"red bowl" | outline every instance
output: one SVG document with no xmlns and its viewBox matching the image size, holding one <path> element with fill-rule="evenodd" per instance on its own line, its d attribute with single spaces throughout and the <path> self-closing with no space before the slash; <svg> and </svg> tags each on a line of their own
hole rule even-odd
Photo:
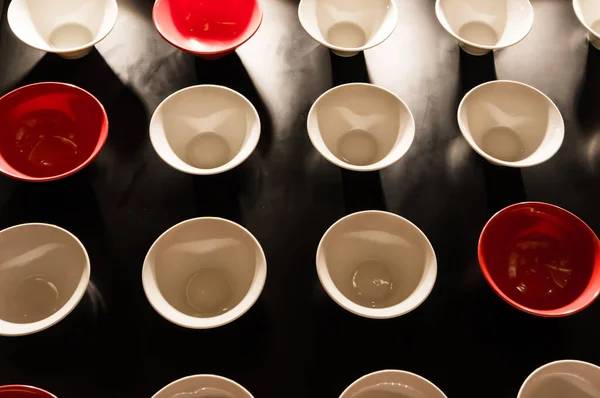
<svg viewBox="0 0 600 398">
<path fill-rule="evenodd" d="M 57 180 L 73 174 L 88 165 L 97 155 L 105 143 L 108 133 L 108 117 L 101 103 L 88 92 L 75 86 L 61 83 L 39 83 L 22 87 L 7 94 L 0 99 L 0 172 L 14 178 L 27 181 L 38 182 Z"/>
<path fill-rule="evenodd" d="M 488 282 L 498 295 L 514 307 L 531 314 L 546 317 L 559 317 L 573 314 L 589 306 L 600 294 L 600 242 L 594 232 L 580 219 L 568 211 L 553 205 L 536 202 L 513 204 L 496 214 L 488 221 L 481 234 L 478 247 L 478 256 L 481 269 Z"/>
<path fill-rule="evenodd" d="M 176 47 L 184 51 L 209 59 L 217 59 L 233 51 L 248 40 L 255 34 L 262 22 L 263 13 L 258 0 L 212 0 L 208 1 L 196 0 L 157 0 L 154 5 L 153 12 L 153 20 L 156 28 L 163 38 Z"/>
<path fill-rule="evenodd" d="M 8 386 L 0 386 L 0 398 L 57 398 L 56 396 L 48 392 L 35 387 L 26 386 L 18 385 L 10 385 Z"/>
</svg>

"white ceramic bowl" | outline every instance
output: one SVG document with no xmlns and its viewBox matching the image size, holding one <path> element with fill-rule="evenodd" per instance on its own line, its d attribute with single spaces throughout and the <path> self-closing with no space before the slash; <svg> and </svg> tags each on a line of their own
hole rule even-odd
<svg viewBox="0 0 600 398">
<path fill-rule="evenodd" d="M 364 50 L 377 46 L 387 39 L 393 32 L 396 26 L 398 18 L 396 5 L 394 0 L 301 0 L 298 10 L 299 19 L 304 29 L 314 40 L 327 47 L 336 54 L 343 57 L 353 56 Z"/>
<path fill-rule="evenodd" d="M 573 5 L 576 16 L 589 33 L 588 37 L 592 45 L 598 49 L 600 49 L 600 0 L 573 0 Z"/>
<path fill-rule="evenodd" d="M 371 84 L 355 83 L 336 87 L 321 95 L 313 105 L 308 115 L 307 126 L 309 136 L 314 147 L 330 162 L 345 169 L 356 171 L 374 171 L 388 167 L 402 158 L 411 146 L 415 135 L 415 122 L 412 114 L 408 107 L 398 96 L 383 88 Z"/>
<path fill-rule="evenodd" d="M 210 398 L 254 398 L 245 388 L 233 381 L 223 377 L 212 375 L 196 375 L 183 378 L 173 382 L 165 387 L 155 394 L 152 398 L 199 398 L 203 397 Z"/>
<path fill-rule="evenodd" d="M 153 114 L 150 125 L 150 136 L 153 147 L 161 158 L 172 167 L 185 173 L 197 175 L 208 175 L 222 173 L 239 165 L 251 155 L 259 141 L 261 128 L 259 116 L 255 108 L 244 96 L 226 87 L 211 85 L 200 85 L 183 89 L 172 94 L 161 103 Z"/>
<path fill-rule="evenodd" d="M 142 272 L 143 288 L 150 303 L 158 313 L 171 322 L 183 327 L 195 329 L 205 329 L 218 327 L 234 321 L 248 311 L 258 299 L 265 284 L 267 268 L 265 255 L 259 243 L 249 231 L 235 223 L 224 219 L 207 217 L 188 220 L 174 226 L 161 235 L 152 246 L 145 259 Z"/>
<path fill-rule="evenodd" d="M 437 387 L 425 378 L 409 372 L 396 370 L 384 370 L 369 374 L 360 378 L 352 384 L 341 394 L 340 398 L 390 398 L 394 397 L 403 398 L 446 398 L 446 395 Z"/>
<path fill-rule="evenodd" d="M 564 121 L 558 108 L 545 94 L 526 84 L 510 81 L 492 81 L 476 87 L 466 94 L 458 108 L 458 124 L 464 137 L 474 150 L 490 162 L 497 165 L 520 168 L 534 166 L 544 162 L 556 154 L 563 142 L 565 131 Z"/>
<path fill-rule="evenodd" d="M 483 55 L 491 51 L 508 47 L 516 44 L 525 38 L 529 33 L 533 25 L 534 17 L 533 8 L 529 0 L 436 0 L 436 14 L 439 21 L 446 31 L 456 39 L 463 50 L 472 55 Z"/>
<path fill-rule="evenodd" d="M 600 397 L 600 367 L 585 362 L 569 360 L 564 360 L 550 363 L 539 368 L 530 375 L 523 384 L 518 394 L 518 398 L 596 398 Z"/>
<path fill-rule="evenodd" d="M 76 237 L 64 229 L 49 224 L 23 224 L 0 231 L 0 336 L 18 336 L 32 334 L 51 327 L 67 316 L 79 303 L 86 291 L 90 277 L 90 262 L 85 248 Z"/>
<path fill-rule="evenodd" d="M 437 262 L 433 248 L 427 238 L 420 229 L 406 219 L 391 213 L 376 211 L 364 211 L 344 217 L 331 226 L 320 241 L 316 257 L 317 272 L 322 285 L 331 298 L 342 307 L 355 314 L 368 318 L 383 319 L 401 316 L 413 310 L 423 303 L 433 289 L 437 273 Z"/>
<path fill-rule="evenodd" d="M 18 38 L 26 44 L 34 48 L 51 53 L 56 53 L 65 58 L 72 59 L 79 58 L 89 53 L 93 46 L 105 38 L 112 30 L 117 20 L 118 8 L 116 0 L 14 0 L 9 4 L 8 15 L 8 21 L 12 30 Z"/>
</svg>

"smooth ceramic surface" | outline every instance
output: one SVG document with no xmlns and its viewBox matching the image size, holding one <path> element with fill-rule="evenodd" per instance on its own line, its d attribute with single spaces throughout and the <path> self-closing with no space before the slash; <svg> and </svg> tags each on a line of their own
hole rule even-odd
<svg viewBox="0 0 600 398">
<path fill-rule="evenodd" d="M 537 316 L 556 317 L 571 315 L 589 306 L 600 295 L 600 242 L 594 232 L 580 219 L 571 213 L 559 207 L 539 202 L 527 202 L 509 206 L 493 216 L 484 228 L 480 236 L 478 252 L 481 269 L 488 282 L 500 297 L 518 309 Z"/>
<path fill-rule="evenodd" d="M 466 94 L 458 108 L 458 125 L 464 137 L 473 149 L 491 163 L 502 166 L 521 168 L 534 166 L 543 163 L 555 155 L 563 143 L 565 132 L 565 124 L 560 111 L 550 98 L 538 90 L 528 85 L 512 81 L 492 81 L 476 87 Z"/>
<path fill-rule="evenodd" d="M 352 214 L 341 219 L 328 229 L 319 244 L 316 257 L 317 272 L 323 287 L 333 300 L 347 310 L 363 317 L 378 319 L 398 317 L 415 309 L 424 302 L 433 288 L 437 274 L 437 263 L 434 251 L 427 237 L 413 224 L 407 220 L 394 214 L 380 211 L 366 211 Z"/>
<path fill-rule="evenodd" d="M 56 398 L 56 396 L 48 392 L 38 388 L 29 386 L 17 385 L 8 385 L 6 386 L 0 386 L 0 398 Z"/>
<path fill-rule="evenodd" d="M 22 87 L 11 92 L 0 98 L 0 172 L 15 179 L 36 182 L 45 182 L 59 179 L 72 175 L 87 166 L 99 153 L 106 141 L 108 134 L 108 118 L 103 106 L 96 98 L 86 91 L 75 86 L 61 83 L 40 83 Z"/>
<path fill-rule="evenodd" d="M 158 238 L 149 251 L 144 262 L 142 274 L 143 287 L 149 301 L 156 311 L 166 319 L 180 326 L 195 329 L 205 329 L 221 326 L 231 322 L 243 315 L 252 307 L 260 295 L 265 284 L 267 267 L 264 253 L 258 241 L 244 228 L 233 222 L 218 218 L 196 218 L 178 224 L 168 230 Z"/>
<path fill-rule="evenodd" d="M 534 20 L 534 13 L 533 8 L 529 0 L 436 0 L 436 14 L 439 21 L 446 31 L 456 39 L 463 50 L 472 55 L 480 56 L 492 51 L 515 45 L 526 37 L 532 28 Z"/>
<path fill-rule="evenodd" d="M 258 0 L 222 0 L 218 1 L 170 0 L 157 0 L 154 5 L 153 12 L 153 19 L 155 27 L 164 39 L 177 48 L 208 59 L 217 59 L 233 51 L 252 37 L 260 27 L 263 17 L 263 13 Z"/>
<path fill-rule="evenodd" d="M 443 398 L 447 396 L 437 387 L 425 378 L 409 372 L 396 370 L 383 370 L 366 375 L 351 384 L 340 396 L 340 398 Z"/>
<path fill-rule="evenodd" d="M 150 123 L 150 136 L 153 147 L 161 158 L 172 167 L 187 174 L 204 175 L 218 174 L 229 170 L 239 165 L 251 155 L 259 141 L 261 128 L 259 116 L 253 105 L 242 95 L 225 87 L 209 85 L 201 85 L 182 89 L 169 96 L 157 108 Z"/>
<path fill-rule="evenodd" d="M 563 360 L 550 363 L 539 368 L 530 375 L 523 384 L 520 390 L 517 398 L 596 398 L 600 397 L 600 367 L 589 363 L 579 361 L 567 360 Z"/>
<path fill-rule="evenodd" d="M 9 4 L 8 15 L 8 21 L 12 30 L 18 38 L 28 45 L 39 50 L 58 54 L 65 58 L 72 59 L 79 58 L 89 53 L 93 47 L 107 36 L 112 30 L 117 20 L 118 8 L 116 0 L 14 0 Z"/>
<path fill-rule="evenodd" d="M 229 379 L 223 377 L 212 375 L 196 375 L 180 379 L 168 385 L 155 394 L 152 398 L 185 398 L 189 397 L 208 398 L 253 398 L 252 394 L 239 384 Z"/>
<path fill-rule="evenodd" d="M 77 305 L 85 293 L 90 277 L 90 263 L 86 250 L 78 239 L 66 230 L 47 224 L 23 224 L 0 231 L 0 335 L 7 336 L 27 335 L 41 331 L 57 323 L 67 316 Z"/>
<path fill-rule="evenodd" d="M 578 19 L 588 32 L 588 37 L 591 43 L 595 48 L 600 49 L 600 0 L 573 0 L 573 8 Z"/>
<path fill-rule="evenodd" d="M 393 32 L 398 21 L 397 8 L 394 0 L 301 0 L 298 9 L 298 15 L 301 23 L 306 32 L 316 41 L 332 50 L 336 54 L 343 57 L 353 56 L 360 52 L 378 45 L 387 39 Z"/>
<path fill-rule="evenodd" d="M 310 110 L 307 121 L 307 130 L 313 146 L 330 162 L 345 169 L 356 171 L 373 171 L 383 169 L 398 161 L 407 153 L 415 137 L 415 122 L 412 114 L 408 107 L 398 96 L 387 90 L 371 84 L 354 83 L 339 86 L 329 90 L 319 97 Z"/>
</svg>

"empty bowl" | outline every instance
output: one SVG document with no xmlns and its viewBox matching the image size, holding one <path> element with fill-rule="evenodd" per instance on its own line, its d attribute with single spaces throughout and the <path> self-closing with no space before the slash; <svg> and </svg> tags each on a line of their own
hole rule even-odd
<svg viewBox="0 0 600 398">
<path fill-rule="evenodd" d="M 152 398 L 182 398 L 187 397 L 226 398 L 254 398 L 244 387 L 229 379 L 223 377 L 212 375 L 196 375 L 180 379 L 168 385 L 155 394 Z"/>
<path fill-rule="evenodd" d="M 48 392 L 38 388 L 29 386 L 17 385 L 8 385 L 6 386 L 0 386 L 0 398 L 56 398 L 56 396 Z"/>
<path fill-rule="evenodd" d="M 573 0 L 573 5 L 575 13 L 581 24 L 585 27 L 589 34 L 588 36 L 591 43 L 595 48 L 600 49 L 600 0 Z"/>
<path fill-rule="evenodd" d="M 24 224 L 0 231 L 0 336 L 16 336 L 32 334 L 46 329 L 62 320 L 76 307 L 85 293 L 90 277 L 90 262 L 86 251 L 81 242 L 69 232 L 56 226 L 44 224 Z"/>
<path fill-rule="evenodd" d="M 186 0 L 156 0 L 153 10 L 153 20 L 156 28 L 162 37 L 172 45 L 184 51 L 209 59 L 217 59 L 233 51 L 252 37 L 260 27 L 263 17 L 263 13 L 258 0 L 230 0 L 208 1 Z"/>
<path fill-rule="evenodd" d="M 342 168 L 355 171 L 373 171 L 385 168 L 396 162 L 406 154 L 412 143 L 415 135 L 415 122 L 412 114 L 408 107 L 398 96 L 387 90 L 371 84 L 355 83 L 336 87 L 321 95 L 313 105 L 309 113 L 307 123 L 308 134 L 313 145 L 328 161 Z"/>
<path fill-rule="evenodd" d="M 379 45 L 391 35 L 396 27 L 398 18 L 396 5 L 394 0 L 301 0 L 298 11 L 299 19 L 304 29 L 314 40 L 327 47 L 336 54 L 343 57 L 351 57 L 362 51 Z"/>
<path fill-rule="evenodd" d="M 106 141 L 108 133 L 108 120 L 106 112 L 100 102 L 88 92 L 75 86 L 61 83 L 39 83 L 22 87 L 7 94 L 0 99 L 0 172 L 8 176 L 25 181 L 39 182 L 55 180 L 72 175 L 86 166 L 97 156 Z"/>
<path fill-rule="evenodd" d="M 258 299 L 265 283 L 267 269 L 265 256 L 259 243 L 251 233 L 236 223 L 218 218 L 196 218 L 178 224 L 168 230 L 158 238 L 149 251 L 144 262 L 142 276 L 144 290 L 150 303 L 157 312 L 170 322 L 186 328 L 199 329 L 214 328 L 232 322 L 248 311 Z"/>
<path fill-rule="evenodd" d="M 492 81 L 476 87 L 466 94 L 458 108 L 458 123 L 462 134 L 471 147 L 488 161 L 496 165 L 520 168 L 534 166 L 542 163 L 554 156 L 560 148 L 564 139 L 565 127 L 561 113 L 552 100 L 538 90 L 526 84 L 510 81 Z"/>
<path fill-rule="evenodd" d="M 415 374 L 409 372 L 396 370 L 384 370 L 365 375 L 353 383 L 341 394 L 340 398 L 391 398 L 395 397 L 400 398 L 446 398 L 445 394 L 431 382 L 424 378 Z"/>
<path fill-rule="evenodd" d="M 259 116 L 253 105 L 242 95 L 225 87 L 209 85 L 199 85 L 177 91 L 162 102 L 155 111 L 150 124 L 150 136 L 153 147 L 161 158 L 172 167 L 183 172 L 196 175 L 208 175 L 221 173 L 236 167 L 249 157 L 258 144 L 261 128 Z"/>
<path fill-rule="evenodd" d="M 437 0 L 435 5 L 437 18 L 445 30 L 457 40 L 461 48 L 469 54 L 479 56 L 494 50 L 505 48 L 516 44 L 525 38 L 529 33 L 533 25 L 534 17 L 533 8 L 529 0 Z"/>
<path fill-rule="evenodd" d="M 118 14 L 117 0 L 14 0 L 9 4 L 8 15 L 9 26 L 18 38 L 26 44 L 34 48 L 44 51 L 57 54 L 65 58 L 72 59 L 79 58 L 89 53 L 93 47 L 110 33 L 116 23 Z"/>
<path fill-rule="evenodd" d="M 531 314 L 547 317 L 557 317 L 571 315 L 589 306 L 597 297 L 600 292 L 600 243 L 594 232 L 580 219 L 568 211 L 553 205 L 536 202 L 527 202 L 513 205 L 501 210 L 490 219 L 484 228 L 479 239 L 478 254 L 481 269 L 487 281 L 499 296 L 514 307 Z"/>
<path fill-rule="evenodd" d="M 600 367 L 585 362 L 569 360 L 563 360 L 550 363 L 539 368 L 530 375 L 526 380 L 519 391 L 518 398 L 595 398 L 600 397 Z"/>
<path fill-rule="evenodd" d="M 324 235 L 319 244 L 316 257 L 317 272 L 322 285 L 331 298 L 342 307 L 351 312 L 364 317 L 378 319 L 398 317 L 413 310 L 423 303 L 433 288 L 437 273 L 437 263 L 434 251 L 429 241 L 422 231 L 406 219 L 391 213 L 376 211 L 364 211 L 347 216 L 336 222 Z"/>
</svg>

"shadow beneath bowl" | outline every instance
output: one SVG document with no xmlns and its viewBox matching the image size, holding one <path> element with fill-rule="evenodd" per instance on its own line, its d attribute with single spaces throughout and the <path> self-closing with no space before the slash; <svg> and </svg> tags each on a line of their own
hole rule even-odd
<svg viewBox="0 0 600 398">
<path fill-rule="evenodd" d="M 350 57 L 341 57 L 336 55 L 329 51 L 330 55 L 332 78 L 334 87 L 345 84 L 354 83 L 371 83 L 371 80 L 365 58 L 364 52 L 360 52 L 356 56 Z"/>
<path fill-rule="evenodd" d="M 256 109 L 260 118 L 261 124 L 261 133 L 257 148 L 260 154 L 264 157 L 268 155 L 272 144 L 273 134 L 273 125 L 272 118 L 266 105 L 239 56 L 234 52 L 216 60 L 206 60 L 199 57 L 195 57 L 195 69 L 198 84 L 211 84 L 224 86 L 234 90 L 246 97 L 252 103 Z"/>
<path fill-rule="evenodd" d="M 350 214 L 361 211 L 372 210 L 380 210 L 385 211 L 387 208 L 386 201 L 383 189 L 380 175 L 378 171 L 368 172 L 357 172 L 341 169 L 341 176 L 345 209 L 346 214 Z"/>
<path fill-rule="evenodd" d="M 493 215 L 497 212 L 510 205 L 522 202 L 527 201 L 527 197 L 521 169 L 498 166 L 492 164 L 481 157 L 482 168 L 484 176 L 487 199 L 487 208 L 489 216 Z"/>
<path fill-rule="evenodd" d="M 493 51 L 483 56 L 472 56 L 461 50 L 459 58 L 459 91 L 457 94 L 459 98 L 457 106 L 467 92 L 479 85 L 487 82 L 497 80 Z"/>
<path fill-rule="evenodd" d="M 577 96 L 576 105 L 576 116 L 578 121 L 582 127 L 582 132 L 586 135 L 591 135 L 595 133 L 600 126 L 600 115 L 597 104 L 600 103 L 600 76 L 598 72 L 600 69 L 600 52 L 588 43 L 588 51 L 584 74 Z"/>
</svg>

